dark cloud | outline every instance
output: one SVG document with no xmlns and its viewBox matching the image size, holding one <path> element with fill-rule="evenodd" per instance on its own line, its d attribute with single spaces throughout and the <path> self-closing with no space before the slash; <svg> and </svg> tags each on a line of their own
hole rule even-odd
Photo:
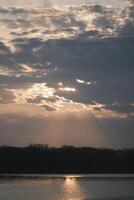
<svg viewBox="0 0 134 200">
<path fill-rule="evenodd" d="M 122 104 L 128 104 L 134 102 L 134 96 L 132 95 L 133 85 L 134 72 L 133 67 L 133 57 L 134 47 L 133 43 L 134 39 L 132 38 L 111 38 L 95 40 L 94 41 L 86 39 L 84 40 L 79 37 L 71 40 L 65 39 L 43 41 L 35 38 L 31 39 L 17 39 L 13 41 L 15 45 L 18 50 L 13 54 L 9 52 L 8 55 L 8 59 L 3 59 L 7 61 L 7 65 L 11 68 L 11 64 L 8 60 L 10 57 L 17 63 L 16 68 L 20 63 L 24 63 L 30 66 L 34 69 L 42 70 L 41 73 L 43 75 L 37 78 L 36 73 L 31 76 L 22 75 L 21 77 L 7 76 L 1 76 L 1 81 L 4 83 L 13 82 L 13 84 L 17 83 L 21 84 L 26 83 L 47 82 L 49 86 L 56 86 L 57 82 L 61 81 L 62 82 L 69 87 L 75 87 L 79 92 L 77 96 L 72 94 L 67 94 L 62 92 L 62 95 L 75 101 L 85 103 L 92 103 L 92 101 L 99 102 L 103 104 L 111 104 L 117 101 Z M 78 78 L 87 81 L 95 81 L 99 82 L 95 85 L 89 86 L 77 85 L 76 80 Z M 45 76 L 43 74 L 43 69 L 46 70 L 47 69 L 51 71 Z M 36 52 L 33 51 L 34 48 L 38 48 Z M 57 92 L 58 95 L 61 95 L 61 92 Z M 38 68 L 38 64 L 40 64 L 41 68 Z M 48 61 L 52 64 L 47 65 Z M 19 68 L 20 72 L 23 69 Z M 36 68 L 34 67 L 37 62 Z M 55 71 L 55 67 L 58 69 Z M 12 66 L 15 68 L 15 65 Z"/>
<path fill-rule="evenodd" d="M 116 111 L 122 113 L 129 113 L 127 114 L 131 113 L 129 114 L 134 113 L 134 108 L 133 104 L 119 104 L 115 102 L 115 104 L 111 105 L 105 105 L 104 108 L 109 110 L 109 109 L 113 111 Z"/>
<path fill-rule="evenodd" d="M 109 29 L 114 29 L 115 22 L 110 16 L 109 18 L 105 16 L 101 16 L 103 17 L 100 17 L 94 20 L 93 23 L 99 28 L 106 29 L 111 28 Z"/>
<path fill-rule="evenodd" d="M 98 13 L 105 13 L 105 10 L 103 6 L 99 5 L 93 5 L 95 6 L 90 6 L 90 11 Z"/>
<path fill-rule="evenodd" d="M 55 127 L 57 127 L 56 134 L 57 140 L 55 144 L 69 143 L 76 144 L 81 140 L 83 144 L 90 144 L 91 137 L 91 144 L 97 145 L 98 141 L 105 146 L 106 143 L 113 146 L 132 146 L 133 135 L 134 93 L 133 95 L 134 85 L 134 11 L 133 1 L 127 6 L 122 7 L 118 9 L 114 7 L 105 5 L 99 5 L 94 2 L 94 5 L 76 5 L 73 7 L 69 7 L 64 10 L 48 6 L 53 2 L 48 2 L 47 6 L 30 8 L 25 2 L 20 3 L 20 8 L 14 7 L 0 7 L 0 23 L 3 28 L 5 34 L 0 34 L 0 104 L 7 104 L 16 103 L 16 99 L 19 95 L 19 98 L 23 97 L 22 93 L 33 88 L 35 84 L 46 84 L 43 88 L 37 87 L 36 90 L 31 91 L 29 96 L 25 97 L 25 102 L 27 106 L 32 105 L 42 108 L 44 112 L 53 113 L 47 118 L 43 119 L 39 117 L 13 116 L 8 114 L 0 118 L 1 122 L 1 126 L 0 130 L 3 140 L 1 143 L 6 143 L 8 136 L 14 144 L 14 138 L 22 144 L 34 142 L 39 143 L 44 139 L 45 143 L 54 144 L 52 137 L 55 133 Z M 60 104 L 59 109 L 65 104 L 72 106 L 77 104 L 85 107 L 92 106 L 92 111 L 101 113 L 108 112 L 118 113 L 120 118 L 97 119 L 93 116 L 89 117 L 89 113 L 84 114 L 80 118 L 74 114 L 58 115 L 56 104 Z M 49 89 L 53 88 L 54 94 L 50 96 L 46 96 L 45 86 Z M 73 88 L 75 92 L 65 91 L 64 88 Z M 92 136 L 89 130 L 91 127 L 96 136 Z M 85 134 L 82 138 L 81 134 L 85 129 Z M 100 127 L 100 130 L 96 130 L 95 126 Z M 75 80 L 82 80 L 83 84 Z M 51 139 L 48 135 L 52 131 Z M 64 126 L 58 129 L 63 122 Z M 80 138 L 75 143 L 76 137 Z M 63 138 L 61 132 L 65 132 Z M 6 137 L 2 134 L 7 132 Z M 60 91 L 60 84 L 63 89 Z M 19 94 L 16 98 L 16 91 Z M 39 140 L 36 133 L 39 133 Z M 99 140 L 95 141 L 98 136 Z M 99 108 L 98 104 L 102 105 Z M 103 139 L 107 140 L 104 143 Z"/>
<path fill-rule="evenodd" d="M 26 9 L 22 8 L 11 7 L 9 8 L 0 7 L 0 14 L 11 14 L 15 15 L 20 14 L 18 15 L 22 14 L 26 14 L 27 13 Z"/>
<path fill-rule="evenodd" d="M 134 21 L 131 21 L 127 20 L 124 25 L 119 31 L 120 36 L 125 37 L 133 37 L 134 35 Z"/>
</svg>

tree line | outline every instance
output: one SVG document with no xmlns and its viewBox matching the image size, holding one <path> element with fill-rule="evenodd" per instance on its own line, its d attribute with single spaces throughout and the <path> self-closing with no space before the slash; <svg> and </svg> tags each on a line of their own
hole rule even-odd
<svg viewBox="0 0 134 200">
<path fill-rule="evenodd" d="M 82 147 L 77 147 L 69 146 L 65 145 L 61 147 L 49 147 L 48 145 L 34 144 L 24 147 L 14 147 L 4 146 L 0 147 L 0 173 L 2 174 L 6 173 L 10 174 L 11 173 L 15 174 L 22 173 L 40 173 L 38 174 L 47 173 L 47 174 L 51 173 L 55 174 L 64 173 L 70 174 L 75 173 L 84 173 L 82 174 L 91 173 L 134 173 L 134 148 L 128 149 L 120 149 L 118 150 L 102 148 Z"/>
</svg>

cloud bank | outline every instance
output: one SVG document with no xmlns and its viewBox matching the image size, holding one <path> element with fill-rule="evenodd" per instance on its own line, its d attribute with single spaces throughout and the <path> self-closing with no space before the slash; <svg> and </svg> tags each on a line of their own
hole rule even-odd
<svg viewBox="0 0 134 200">
<path fill-rule="evenodd" d="M 99 146 L 114 147 L 133 147 L 133 142 L 134 98 L 133 92 L 134 86 L 134 70 L 133 66 L 134 62 L 134 8 L 133 1 L 124 1 L 123 5 L 121 1 L 91 1 L 70 1 L 70 3 L 57 1 L 53 3 L 50 1 L 32 1 L 4 1 L 0 1 L 0 23 L 1 27 L 0 40 L 0 137 L 1 145 L 5 144 L 22 145 L 30 143 L 48 143 L 51 145 L 59 145 L 66 144 Z"/>
</svg>

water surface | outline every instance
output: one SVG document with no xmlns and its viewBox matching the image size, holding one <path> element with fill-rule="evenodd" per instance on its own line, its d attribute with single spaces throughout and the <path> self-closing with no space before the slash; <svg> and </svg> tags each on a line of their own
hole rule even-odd
<svg viewBox="0 0 134 200">
<path fill-rule="evenodd" d="M 134 175 L 106 175 L 100 174 L 102 175 L 11 175 L 0 175 L 0 200 L 134 200 Z"/>
</svg>

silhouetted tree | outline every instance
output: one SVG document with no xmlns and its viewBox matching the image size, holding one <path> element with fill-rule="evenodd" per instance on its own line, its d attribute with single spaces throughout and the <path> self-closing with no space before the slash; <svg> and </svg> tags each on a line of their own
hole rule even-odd
<svg viewBox="0 0 134 200">
<path fill-rule="evenodd" d="M 49 145 L 36 144 L 32 144 L 27 147 L 12 147 L 4 146 L 0 147 L 0 173 L 134 173 L 134 148 L 130 149 L 115 150 L 102 148 L 100 149 L 88 147 L 76 147 L 65 145 L 60 148 L 53 147 L 49 147 Z"/>
</svg>

